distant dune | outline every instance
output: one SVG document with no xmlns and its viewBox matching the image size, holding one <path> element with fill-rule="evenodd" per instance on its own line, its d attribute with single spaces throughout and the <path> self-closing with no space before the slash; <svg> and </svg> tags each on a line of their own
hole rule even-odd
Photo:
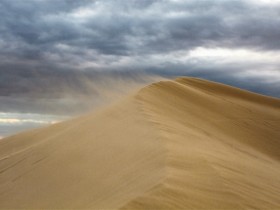
<svg viewBox="0 0 280 210">
<path fill-rule="evenodd" d="M 256 94 L 221 84 L 194 78 L 180 78 L 173 81 L 164 81 L 152 84 L 106 109 L 47 127 L 22 133 L 0 140 L 0 209 L 6 209 L 116 209 L 254 209 L 280 209 L 280 100 Z"/>
</svg>

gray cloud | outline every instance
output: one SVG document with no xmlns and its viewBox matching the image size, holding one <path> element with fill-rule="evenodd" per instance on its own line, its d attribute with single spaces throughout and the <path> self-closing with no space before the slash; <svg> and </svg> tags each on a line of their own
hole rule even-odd
<svg viewBox="0 0 280 210">
<path fill-rule="evenodd" d="M 242 1 L 182 1 L 176 2 L 168 1 L 75 1 L 63 0 L 59 1 L 53 0 L 48 1 L 44 0 L 40 1 L 32 0 L 23 1 L 15 0 L 11 1 L 3 0 L 0 4 L 0 10 L 2 15 L 0 24 L 1 28 L 2 42 L 7 43 L 4 53 L 9 50 L 16 55 L 26 56 L 32 58 L 31 54 L 39 55 L 48 52 L 53 54 L 58 53 L 56 44 L 64 44 L 73 48 L 77 47 L 81 50 L 94 50 L 101 54 L 120 55 L 159 53 L 193 48 L 199 46 L 220 47 L 247 47 L 255 49 L 274 50 L 279 50 L 280 46 L 279 40 L 280 32 L 279 26 L 280 22 L 279 5 L 274 6 L 258 5 Z M 73 53 L 68 49 L 64 49 L 63 53 Z"/>
<path fill-rule="evenodd" d="M 280 63 L 277 59 L 280 48 L 280 3 L 268 4 L 242 0 L 226 1 L 193 1 L 149 0 L 141 1 L 107 0 L 103 1 L 83 0 L 78 1 L 72 0 L 0 0 L 0 96 L 20 94 L 25 96 L 32 91 L 38 93 L 41 85 L 45 92 L 50 89 L 45 84 L 50 84 L 56 89 L 61 78 L 76 77 L 82 71 L 96 72 L 113 71 L 136 72 L 141 71 L 173 76 L 178 75 L 195 75 L 221 81 L 226 81 L 251 90 L 279 97 L 280 93 L 275 90 L 276 85 L 275 78 L 280 81 L 279 71 Z M 235 50 L 242 49 L 259 53 L 273 53 L 274 60 L 257 59 L 249 61 L 245 54 L 243 60 L 236 60 L 233 56 L 211 59 L 190 57 L 189 53 L 200 47 L 210 49 L 223 48 Z M 264 75 L 268 68 L 272 75 Z M 244 81 L 255 81 L 253 86 Z M 241 76 L 247 71 L 246 77 Z M 10 84 L 16 81 L 15 86 Z M 273 81 L 268 80 L 273 77 Z"/>
</svg>

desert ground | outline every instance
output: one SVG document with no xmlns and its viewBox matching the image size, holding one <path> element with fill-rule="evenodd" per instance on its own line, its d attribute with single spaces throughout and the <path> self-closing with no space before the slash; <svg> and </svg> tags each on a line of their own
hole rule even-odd
<svg viewBox="0 0 280 210">
<path fill-rule="evenodd" d="M 174 80 L 160 81 L 147 86 L 106 108 L 69 120 L 46 127 L 24 132 L 0 140 L 0 209 L 172 209 L 280 209 L 280 100 L 221 84 L 200 79 L 184 77 Z"/>
</svg>

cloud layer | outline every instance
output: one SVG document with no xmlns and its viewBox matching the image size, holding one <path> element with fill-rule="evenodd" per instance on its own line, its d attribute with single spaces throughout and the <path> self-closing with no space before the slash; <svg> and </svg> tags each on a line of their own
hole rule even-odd
<svg viewBox="0 0 280 210">
<path fill-rule="evenodd" d="M 28 89 L 36 89 L 36 83 L 42 79 L 46 81 L 54 75 L 75 75 L 82 71 L 114 71 L 135 72 L 140 71 L 156 73 L 166 75 L 189 75 L 200 76 L 220 81 L 229 81 L 233 84 L 246 84 L 246 79 L 255 83 L 244 87 L 262 93 L 274 96 L 280 96 L 275 87 L 279 87 L 280 77 L 280 41 L 280 1 L 244 1 L 240 0 L 228 1 L 218 1 L 150 0 L 139 1 L 109 0 L 82 0 L 78 1 L 72 0 L 1 0 L 0 5 L 0 77 L 1 95 L 9 95 L 19 91 L 23 92 L 22 86 Z M 16 81 L 18 88 L 9 84 Z"/>
<path fill-rule="evenodd" d="M 88 0 L 25 0 L 1 0 L 0 5 L 0 70 L 1 78 L 9 76 L 12 69 L 17 75 L 24 75 L 26 70 L 53 72 L 69 70 L 74 71 L 114 71 L 114 70 L 155 72 L 172 75 L 201 75 L 212 78 L 225 76 L 225 80 L 229 78 L 236 80 L 243 75 L 251 78 L 264 79 L 269 83 L 269 78 L 280 80 L 279 66 L 280 34 L 280 5 L 278 1 L 244 1 L 240 0 L 228 1 L 218 1 L 148 0 L 141 1 L 107 0 L 100 1 Z M 243 57 L 236 58 L 236 54 L 222 55 L 231 50 L 243 50 Z M 200 48 L 204 48 L 204 56 L 191 54 L 195 51 L 199 52 Z M 279 93 L 264 91 L 264 93 L 279 97 Z M 271 54 L 272 59 L 267 59 L 263 54 Z M 268 84 L 273 85 L 275 81 Z"/>
</svg>

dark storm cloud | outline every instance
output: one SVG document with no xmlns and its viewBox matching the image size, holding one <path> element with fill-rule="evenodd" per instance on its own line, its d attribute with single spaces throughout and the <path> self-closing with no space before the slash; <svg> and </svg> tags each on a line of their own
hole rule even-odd
<svg viewBox="0 0 280 210">
<path fill-rule="evenodd" d="M 59 1 L 53 0 L 29 0 L 25 1 L 17 0 L 4 0 L 0 2 L 1 20 L 1 38 L 3 42 L 8 43 L 7 49 L 15 53 L 26 52 L 27 55 L 51 51 L 53 54 L 55 45 L 61 43 L 74 47 L 78 47 L 84 50 L 91 49 L 96 50 L 101 54 L 124 55 L 153 53 L 173 51 L 201 46 L 248 47 L 259 49 L 280 50 L 279 40 L 280 32 L 280 23 L 279 4 L 273 7 L 265 5 L 258 5 L 244 1 L 159 1 L 92 1 L 88 0 L 78 1 L 63 0 Z M 82 14 L 77 14 L 80 7 Z M 83 14 L 83 9 L 90 14 Z M 91 15 L 89 11 L 94 11 Z"/>
<path fill-rule="evenodd" d="M 173 55 L 180 51 L 184 51 L 187 57 L 189 52 L 199 47 L 212 48 L 244 49 L 261 53 L 271 52 L 275 54 L 279 53 L 280 47 L 280 5 L 237 0 L 231 1 L 196 1 L 146 0 L 142 1 L 106 0 L 102 1 L 84 0 L 0 0 L 0 78 L 1 94 L 13 94 L 19 91 L 38 89 L 42 77 L 46 82 L 50 75 L 75 75 L 77 71 L 110 71 L 115 70 L 156 72 L 167 75 L 195 75 L 222 81 L 236 81 L 236 84 L 240 84 L 239 79 L 242 72 L 258 67 L 255 72 L 264 71 L 268 69 L 273 69 L 279 79 L 279 61 L 275 60 L 248 62 L 246 56 L 241 63 L 232 61 L 221 63 L 207 61 L 178 58 Z M 275 86 L 275 81 L 268 83 L 255 83 L 264 89 L 248 87 L 250 89 L 276 96 L 280 95 L 274 91 L 268 92 L 270 85 Z M 22 89 L 18 90 L 15 86 L 11 87 L 10 83 L 15 81 Z M 251 78 L 257 78 L 252 70 Z"/>
</svg>

